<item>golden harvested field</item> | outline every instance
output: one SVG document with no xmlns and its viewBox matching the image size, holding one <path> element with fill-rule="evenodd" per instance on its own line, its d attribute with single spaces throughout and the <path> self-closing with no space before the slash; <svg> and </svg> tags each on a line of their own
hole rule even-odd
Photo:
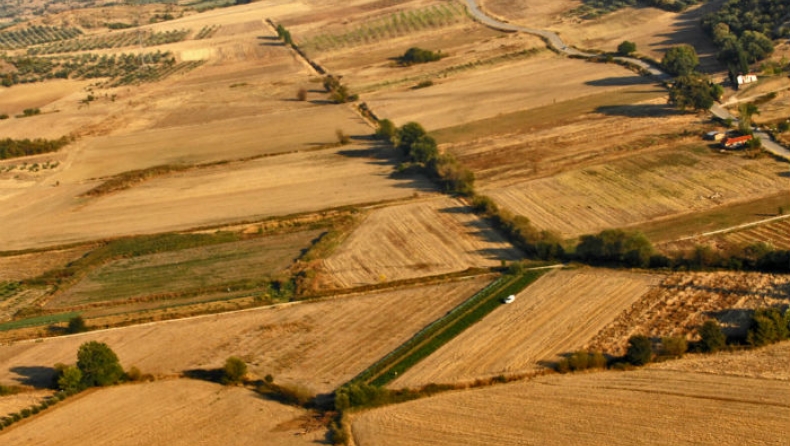
<svg viewBox="0 0 790 446">
<path fill-rule="evenodd" d="M 735 156 L 712 154 L 706 148 L 697 146 L 651 153 L 566 172 L 549 178 L 539 179 L 500 189 L 482 190 L 499 204 L 515 213 L 527 216 L 537 227 L 555 230 L 568 237 L 597 232 L 603 229 L 633 225 L 653 220 L 701 211 L 728 204 L 746 201 L 778 193 L 790 187 L 790 178 L 781 174 L 786 170 L 785 164 L 766 158 L 751 160 Z"/>
<path fill-rule="evenodd" d="M 86 333 L 80 335 L 47 339 L 42 342 L 19 342 L 15 344 L 0 346 L 0 382 L 27 381 L 45 383 L 51 373 L 50 367 L 57 362 L 74 363 L 79 345 L 90 340 L 105 342 L 117 353 L 124 367 L 135 365 L 146 373 L 170 375 L 191 369 L 221 367 L 227 357 L 234 355 L 244 358 L 250 365 L 251 372 L 259 378 L 271 373 L 279 384 L 297 384 L 317 393 L 330 391 L 348 380 L 410 338 L 414 333 L 435 320 L 485 286 L 484 279 L 468 279 L 445 284 L 417 287 L 321 301 L 282 305 L 234 313 L 228 313 Z"/>
<path fill-rule="evenodd" d="M 787 440 L 790 415 L 790 387 L 787 381 L 664 370 L 648 369 L 622 373 L 610 372 L 540 377 L 532 381 L 450 393 L 366 412 L 355 417 L 351 426 L 357 446 L 390 445 L 438 445 L 453 444 L 476 445 L 563 445 L 574 444 L 597 445 L 740 445 L 745 442 L 756 445 L 781 445 Z"/>
<path fill-rule="evenodd" d="M 680 143 L 698 141 L 698 136 L 684 136 L 684 131 L 700 128 L 698 116 L 678 113 L 666 105 L 665 91 L 653 86 L 646 92 L 644 86 L 635 86 L 612 93 L 601 93 L 588 97 L 583 101 L 571 101 L 540 108 L 526 116 L 518 112 L 510 116 L 496 118 L 490 125 L 476 129 L 479 124 L 440 130 L 436 136 L 452 141 L 443 147 L 458 157 L 463 164 L 475 172 L 478 187 L 484 189 L 503 188 L 527 179 L 545 177 L 567 170 L 608 160 L 612 161 L 647 151 L 654 151 L 676 147 Z M 501 123 L 512 121 L 512 125 L 499 131 L 493 130 Z"/>
<path fill-rule="evenodd" d="M 598 333 L 590 344 L 592 349 L 612 355 L 621 355 L 625 353 L 628 338 L 636 333 L 656 338 L 671 336 L 685 336 L 691 339 L 696 339 L 696 330 L 708 319 L 716 319 L 723 327 L 724 333 L 734 336 L 746 336 L 752 309 L 786 306 L 790 288 L 790 276 L 778 274 L 750 273 L 721 271 L 706 273 L 677 273 L 670 275 L 632 306 L 624 311 L 609 325 Z"/>
<path fill-rule="evenodd" d="M 0 417 L 15 413 L 32 406 L 38 405 L 46 399 L 52 396 L 56 392 L 53 390 L 29 390 L 14 395 L 0 396 Z"/>
<path fill-rule="evenodd" d="M 91 391 L 55 405 L 41 414 L 0 433 L 0 442 L 19 446 L 101 444 L 127 446 L 163 444 L 176 445 L 215 444 L 234 445 L 307 445 L 323 439 L 326 430 L 314 424 L 305 410 L 266 400 L 252 391 L 237 387 L 225 387 L 206 382 L 182 379 L 131 385 L 125 385 Z"/>
<path fill-rule="evenodd" d="M 168 252 L 128 259 L 117 260 L 93 270 L 78 283 L 48 300 L 45 308 L 63 308 L 82 304 L 130 299 L 159 294 L 176 293 L 230 283 L 257 280 L 272 276 L 291 265 L 310 244 L 320 235 L 320 231 L 307 231 L 288 234 L 276 235 L 250 240 Z"/>
<path fill-rule="evenodd" d="M 494 67 L 487 70 L 474 70 L 441 81 L 430 87 L 413 90 L 384 91 L 369 94 L 364 99 L 378 115 L 390 119 L 399 126 L 409 121 L 417 121 L 430 130 L 459 125 L 511 112 L 544 106 L 569 100 L 582 100 L 585 96 L 614 91 L 636 85 L 645 85 L 646 79 L 616 65 L 591 63 L 561 57 L 545 51 L 534 57 Z"/>
<path fill-rule="evenodd" d="M 393 387 L 418 387 L 431 383 L 446 383 L 471 382 L 478 378 L 522 373 L 540 369 L 543 362 L 559 360 L 561 354 L 573 352 L 584 347 L 603 328 L 660 282 L 659 276 L 588 269 L 556 271 L 544 276 L 517 296 L 513 303 L 502 306 L 402 375 L 392 383 Z"/>
<path fill-rule="evenodd" d="M 15 196 L 0 211 L 0 242 L 6 250 L 39 247 L 124 235 L 171 231 L 243 220 L 254 220 L 264 217 L 322 210 L 327 208 L 409 197 L 416 192 L 430 192 L 434 190 L 432 183 L 422 177 L 400 178 L 393 176 L 394 161 L 390 161 L 388 149 L 367 146 L 351 145 L 335 149 L 284 155 L 184 172 L 154 179 L 127 190 L 94 199 L 74 198 L 100 183 L 61 184 L 57 188 L 48 183 L 35 186 L 24 194 Z"/>
<path fill-rule="evenodd" d="M 688 355 L 679 361 L 667 361 L 649 366 L 653 369 L 700 373 L 736 376 L 784 381 L 790 383 L 790 342 L 785 342 L 774 344 L 757 349 L 729 352 L 724 351 L 709 355 Z"/>
<path fill-rule="evenodd" d="M 517 260 L 521 254 L 508 243 L 485 222 L 473 214 L 470 208 L 457 199 L 445 198 L 435 198 L 430 200 L 383 208 L 374 210 L 337 250 L 324 263 L 326 270 L 340 286 L 345 287 L 460 271 L 470 267 L 487 267 L 500 265 L 502 260 Z"/>
</svg>

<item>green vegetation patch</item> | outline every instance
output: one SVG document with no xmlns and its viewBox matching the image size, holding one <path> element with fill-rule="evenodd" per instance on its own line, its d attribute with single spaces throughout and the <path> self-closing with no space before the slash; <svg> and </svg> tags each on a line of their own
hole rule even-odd
<svg viewBox="0 0 790 446">
<path fill-rule="evenodd" d="M 6 331 L 24 328 L 49 325 L 66 322 L 79 314 L 75 312 L 70 312 L 68 313 L 63 313 L 48 315 L 34 317 L 18 320 L 2 323 L 0 323 L 0 331 Z"/>
<path fill-rule="evenodd" d="M 305 231 L 227 243 L 217 244 L 115 260 L 90 272 L 85 278 L 65 292 L 56 297 L 50 304 L 55 307 L 84 304 L 89 302 L 124 300 L 153 295 L 171 295 L 176 298 L 181 293 L 204 289 L 246 287 L 247 282 L 269 281 L 270 277 L 291 265 L 311 243 L 320 235 L 320 231 Z"/>
<path fill-rule="evenodd" d="M 55 140 L 39 139 L 32 140 L 28 139 L 17 140 L 8 138 L 0 140 L 0 159 L 6 159 L 48 153 L 57 151 L 69 143 L 71 139 L 65 136 Z"/>
<path fill-rule="evenodd" d="M 10 50 L 28 47 L 34 45 L 42 44 L 52 42 L 72 39 L 82 34 L 82 31 L 77 28 L 69 27 L 55 27 L 38 25 L 18 30 L 0 32 L 0 50 Z"/>
<path fill-rule="evenodd" d="M 45 55 L 74 52 L 140 46 L 148 47 L 184 41 L 192 31 L 185 29 L 160 32 L 154 32 L 150 31 L 138 32 L 109 33 L 85 38 L 74 39 L 66 41 L 59 41 L 49 44 L 27 49 L 28 55 Z"/>
</svg>

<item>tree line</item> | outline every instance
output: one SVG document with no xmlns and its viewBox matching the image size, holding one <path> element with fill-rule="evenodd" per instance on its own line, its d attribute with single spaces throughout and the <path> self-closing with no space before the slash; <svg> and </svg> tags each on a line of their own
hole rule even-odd
<svg viewBox="0 0 790 446">
<path fill-rule="evenodd" d="M 32 140 L 27 138 L 19 140 L 10 138 L 0 139 L 0 159 L 6 159 L 40 154 L 58 151 L 61 148 L 71 142 L 71 138 L 65 136 L 58 139 L 52 140 L 38 138 Z"/>
</svg>

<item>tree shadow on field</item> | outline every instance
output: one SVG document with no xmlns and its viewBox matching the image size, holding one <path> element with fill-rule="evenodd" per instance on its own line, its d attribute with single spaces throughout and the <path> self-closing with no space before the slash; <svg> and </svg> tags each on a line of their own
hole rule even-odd
<svg viewBox="0 0 790 446">
<path fill-rule="evenodd" d="M 704 31 L 701 26 L 701 18 L 707 13 L 718 9 L 724 0 L 714 0 L 698 8 L 691 8 L 686 11 L 679 13 L 669 32 L 657 34 L 656 36 L 663 39 L 648 45 L 656 50 L 664 50 L 676 45 L 688 44 L 694 47 L 699 57 L 701 70 L 707 72 L 714 72 L 726 69 L 717 61 L 716 56 L 717 51 L 711 39 Z"/>
<path fill-rule="evenodd" d="M 216 383 L 222 383 L 222 379 L 224 375 L 224 372 L 222 368 L 217 368 L 215 369 L 191 369 L 183 371 L 183 375 L 187 378 L 191 379 L 211 382 Z"/>
<path fill-rule="evenodd" d="M 55 370 L 53 367 L 35 366 L 17 366 L 11 368 L 10 371 L 21 376 L 21 379 L 17 379 L 18 382 L 24 385 L 32 386 L 38 388 L 48 388 L 50 385 L 55 374 Z"/>
<path fill-rule="evenodd" d="M 676 109 L 668 104 L 629 104 L 627 105 L 610 105 L 597 107 L 594 111 L 610 116 L 618 116 L 635 118 L 638 117 L 660 117 L 679 116 L 686 113 Z"/>
<path fill-rule="evenodd" d="M 745 340 L 751 323 L 751 319 L 755 311 L 751 309 L 738 308 L 740 309 L 726 309 L 715 311 L 708 311 L 703 313 L 707 318 L 716 320 L 720 325 L 723 332 L 729 340 Z"/>
<path fill-rule="evenodd" d="M 439 212 L 447 214 L 464 215 L 471 215 L 473 219 L 463 224 L 467 227 L 474 229 L 468 234 L 488 243 L 508 243 L 489 223 L 485 218 L 475 215 L 470 206 L 455 206 L 445 208 L 439 210 Z M 516 247 L 506 247 L 504 248 L 485 248 L 474 251 L 478 254 L 488 259 L 503 260 L 516 260 L 524 256 Z"/>
<path fill-rule="evenodd" d="M 645 85 L 649 85 L 656 84 L 656 81 L 648 77 L 644 76 L 632 75 L 634 76 L 627 76 L 609 77 L 601 79 L 590 80 L 585 82 L 586 85 L 603 87 L 622 86 Z"/>
</svg>

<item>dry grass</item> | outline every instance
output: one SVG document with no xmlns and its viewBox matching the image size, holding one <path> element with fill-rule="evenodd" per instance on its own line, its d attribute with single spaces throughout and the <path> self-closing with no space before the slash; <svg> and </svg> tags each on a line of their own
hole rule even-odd
<svg viewBox="0 0 790 446">
<path fill-rule="evenodd" d="M 49 339 L 43 342 L 21 342 L 0 347 L 0 382 L 27 380 L 39 383 L 46 382 L 54 362 L 74 363 L 79 344 L 91 340 L 106 342 L 118 355 L 125 368 L 134 365 L 148 373 L 169 375 L 190 369 L 220 367 L 230 355 L 240 356 L 250 363 L 251 373 L 260 378 L 271 373 L 278 384 L 299 384 L 314 392 L 328 392 L 348 380 L 410 338 L 415 332 L 444 314 L 483 287 L 486 281 L 479 279 L 469 279 L 450 283 L 389 291 L 312 303 L 288 304 L 242 312 L 223 314 L 87 333 L 82 335 Z"/>
<path fill-rule="evenodd" d="M 52 390 L 31 390 L 16 394 L 4 396 L 0 396 L 0 417 L 16 413 L 24 409 L 39 405 L 45 400 L 53 395 L 56 392 Z"/>
<path fill-rule="evenodd" d="M 516 213 L 526 216 L 538 227 L 555 230 L 566 236 L 575 236 L 614 227 L 623 227 L 659 219 L 708 210 L 723 205 L 753 200 L 786 190 L 790 184 L 790 179 L 780 174 L 786 169 L 781 163 L 768 159 L 750 160 L 734 156 L 710 154 L 703 146 L 656 152 L 567 172 L 548 178 L 526 182 L 502 189 L 483 190 L 501 205 Z"/>
<path fill-rule="evenodd" d="M 307 445 L 323 439 L 326 431 L 312 423 L 307 411 L 266 400 L 246 388 L 224 387 L 206 382 L 187 380 L 170 380 L 159 382 L 120 386 L 92 391 L 61 403 L 3 433 L 0 437 L 5 444 L 24 445 L 56 445 L 109 444 L 126 446 L 159 444 L 180 445 L 209 444 L 244 445 L 254 444 L 277 445 Z"/>
<path fill-rule="evenodd" d="M 714 272 L 710 273 L 677 273 L 669 276 L 632 306 L 623 312 L 594 338 L 590 344 L 593 349 L 613 355 L 621 355 L 625 353 L 628 338 L 636 333 L 656 338 L 671 336 L 685 336 L 692 340 L 697 339 L 696 331 L 707 319 L 716 319 L 722 324 L 726 334 L 733 336 L 745 336 L 748 328 L 752 309 L 786 305 L 790 286 L 790 277 L 785 275 L 733 272 Z"/>
<path fill-rule="evenodd" d="M 610 445 L 648 444 L 653 445 L 741 445 L 746 438 L 751 445 L 780 445 L 786 437 L 790 408 L 787 404 L 790 393 L 785 381 L 649 369 L 622 373 L 615 372 L 542 377 L 530 382 L 504 385 L 486 389 L 457 392 L 374 410 L 355 417 L 352 425 L 355 443 L 361 446 L 379 445 L 428 445 L 451 444 L 482 445 L 565 445 L 569 444 Z"/>
<path fill-rule="evenodd" d="M 63 267 L 69 263 L 81 257 L 93 248 L 90 246 L 82 246 L 74 248 L 61 250 L 54 250 L 24 254 L 4 257 L 0 257 L 0 281 L 17 281 L 36 277 L 50 270 Z"/>
<path fill-rule="evenodd" d="M 541 278 L 517 296 L 515 302 L 501 307 L 444 346 L 431 356 L 417 365 L 393 382 L 393 387 L 418 387 L 431 383 L 461 383 L 499 375 L 519 374 L 539 369 L 545 362 L 558 360 L 560 354 L 572 352 L 584 347 L 597 332 L 609 324 L 624 310 L 630 307 L 660 281 L 659 276 L 586 269 L 553 272 Z"/>
<path fill-rule="evenodd" d="M 374 210 L 335 253 L 325 261 L 326 270 L 343 287 L 446 273 L 463 270 L 470 267 L 484 267 L 497 266 L 504 260 L 515 260 L 521 255 L 458 199 L 438 198 L 424 201 Z"/>
</svg>

